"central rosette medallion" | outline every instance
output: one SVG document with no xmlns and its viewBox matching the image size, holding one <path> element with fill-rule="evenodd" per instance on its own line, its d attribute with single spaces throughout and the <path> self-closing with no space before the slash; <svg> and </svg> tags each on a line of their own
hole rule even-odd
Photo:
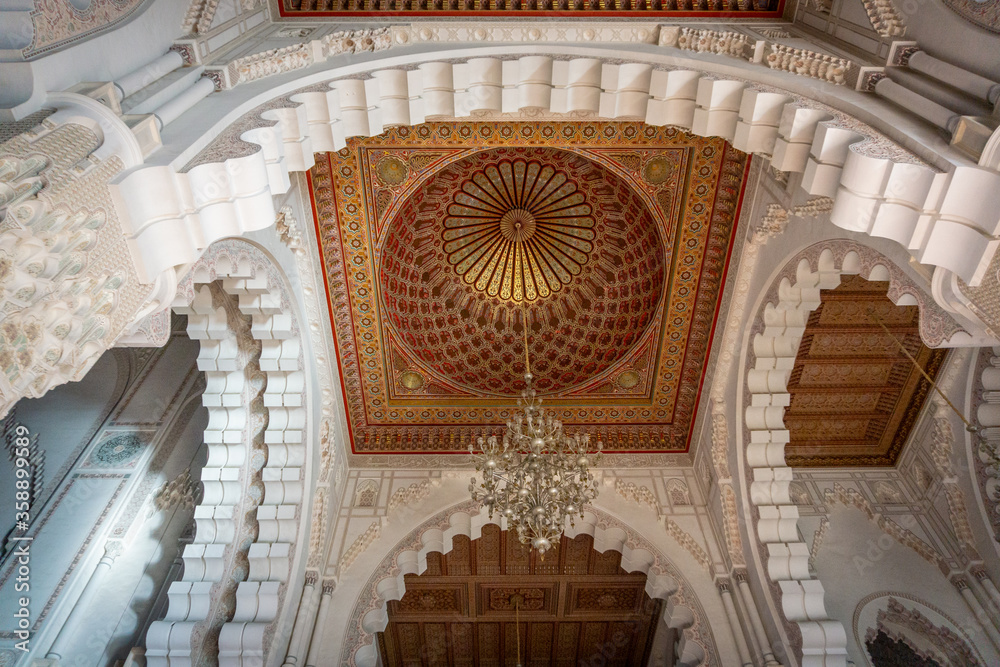
<svg viewBox="0 0 1000 667">
<path fill-rule="evenodd" d="M 454 196 L 444 223 L 443 238 L 448 260 L 466 283 L 490 296 L 521 302 L 547 297 L 572 281 L 573 277 L 579 275 L 593 248 L 595 220 L 584 195 L 564 172 L 534 160 L 515 159 L 501 161 L 475 173 Z"/>
<path fill-rule="evenodd" d="M 475 152 L 444 165 L 418 183 L 388 222 L 379 253 L 379 285 L 383 312 L 393 340 L 417 366 L 458 389 L 486 396 L 516 396 L 523 387 L 524 362 L 523 333 L 526 325 L 536 389 L 541 393 L 561 392 L 597 381 L 628 356 L 656 320 L 668 263 L 657 220 L 627 177 L 579 153 L 544 147 L 511 146 Z"/>
<path fill-rule="evenodd" d="M 530 212 L 522 209 L 513 209 L 504 214 L 500 221 L 500 231 L 506 240 L 514 243 L 525 242 L 534 235 L 535 227 L 535 218 Z"/>
</svg>

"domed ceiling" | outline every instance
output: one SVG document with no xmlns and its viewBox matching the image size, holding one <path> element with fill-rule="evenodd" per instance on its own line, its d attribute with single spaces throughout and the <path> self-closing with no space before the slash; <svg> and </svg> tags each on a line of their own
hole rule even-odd
<svg viewBox="0 0 1000 667">
<path fill-rule="evenodd" d="M 671 128 L 655 128 L 636 123 L 430 123 L 391 130 L 377 137 L 350 141 L 347 149 L 323 156 L 309 173 L 354 453 L 466 452 L 470 439 L 484 431 L 501 431 L 524 385 L 525 341 L 536 388 L 572 432 L 582 427 L 602 440 L 608 452 L 687 452 L 746 171 L 747 157 L 720 140 L 694 137 Z"/>
<path fill-rule="evenodd" d="M 379 287 L 392 336 L 441 383 L 468 392 L 516 397 L 525 386 L 524 321 L 528 322 L 528 347 L 537 390 L 544 395 L 578 387 L 603 375 L 634 348 L 654 322 L 662 291 L 668 251 L 662 243 L 655 218 L 640 195 L 624 179 L 596 161 L 572 152 L 545 147 L 507 147 L 477 152 L 452 163 L 425 179 L 393 216 L 380 251 Z"/>
</svg>

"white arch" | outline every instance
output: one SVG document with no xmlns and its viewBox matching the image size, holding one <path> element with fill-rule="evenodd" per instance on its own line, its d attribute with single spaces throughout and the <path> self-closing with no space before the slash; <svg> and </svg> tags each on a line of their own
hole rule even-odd
<svg viewBox="0 0 1000 667">
<path fill-rule="evenodd" d="M 552 55 L 529 55 L 511 61 L 493 57 L 472 58 L 460 63 L 434 61 L 455 54 L 443 52 L 384 59 L 308 77 L 309 91 L 280 89 L 292 102 L 275 99 L 235 121 L 231 128 L 251 128 L 217 143 L 185 174 L 166 166 L 139 169 L 125 176 L 117 187 L 138 250 L 150 277 L 191 262 L 215 239 L 267 227 L 275 218 L 270 196 L 288 190 L 290 173 L 311 168 L 314 152 L 341 150 L 349 137 L 377 135 L 389 127 L 414 125 L 430 120 L 511 112 L 543 113 L 575 118 L 643 121 L 652 125 L 674 125 L 700 136 L 723 137 L 738 149 L 766 156 L 777 169 L 802 173 L 802 186 L 811 194 L 835 198 L 831 219 L 839 227 L 901 242 L 920 262 L 944 267 L 972 285 L 981 279 L 995 251 L 1000 217 L 981 193 L 1000 191 L 1000 173 L 963 165 L 940 174 L 860 122 L 832 108 L 771 86 L 689 70 L 661 69 L 646 61 L 619 64 L 588 56 L 562 60 Z M 225 142 L 251 150 L 225 160 Z M 356 78 L 333 81 L 325 91 L 322 83 L 349 71 Z M 564 48 L 568 56 L 581 49 Z"/>
<path fill-rule="evenodd" d="M 202 473 L 203 499 L 195 509 L 196 537 L 183 551 L 184 575 L 170 585 L 165 619 L 152 623 L 146 635 L 146 662 L 151 667 L 165 667 L 196 656 L 191 653 L 201 645 L 198 632 L 211 618 L 222 597 L 233 596 L 235 611 L 231 620 L 224 623 L 218 637 L 219 667 L 247 665 L 266 656 L 266 629 L 278 618 L 295 555 L 302 550 L 298 524 L 310 513 L 297 510 L 306 498 L 308 449 L 304 366 L 298 330 L 285 283 L 272 261 L 250 242 L 231 240 L 215 244 L 190 271 L 180 287 L 173 309 L 188 316 L 188 336 L 202 342 L 197 364 L 207 378 L 202 401 L 210 414 L 205 436 L 209 456 Z M 237 299 L 236 314 L 214 307 L 208 283 L 220 280 L 223 291 Z M 250 319 L 247 325 L 230 321 L 233 316 Z M 246 570 L 242 572 L 238 553 L 247 558 Z M 255 512 L 254 526 L 243 517 Z M 259 358 L 252 348 L 261 345 Z M 261 483 L 253 482 L 259 470 Z"/>
<path fill-rule="evenodd" d="M 348 622 L 348 631 L 355 630 L 358 642 L 345 642 L 340 660 L 340 664 L 364 667 L 377 664 L 377 649 L 374 644 L 375 634 L 384 630 L 388 622 L 387 601 L 400 599 L 405 592 L 405 574 L 422 574 L 427 569 L 427 555 L 433 552 L 450 553 L 454 538 L 459 535 L 474 539 L 481 537 L 483 525 L 500 525 L 499 519 L 490 519 L 485 509 L 477 510 L 476 503 L 466 501 L 438 513 L 405 536 L 383 560 L 360 593 Z M 690 667 L 703 664 L 710 655 L 718 655 L 707 619 L 689 584 L 669 560 L 655 547 L 621 521 L 599 508 L 591 507 L 577 524 L 564 533 L 571 539 L 584 534 L 594 538 L 594 549 L 602 553 L 612 549 L 622 554 L 621 567 L 630 572 L 641 572 L 647 575 L 646 592 L 651 598 L 665 600 L 663 622 L 679 633 L 678 664 Z"/>
<path fill-rule="evenodd" d="M 789 493 L 794 471 L 785 464 L 785 446 L 790 438 L 783 422 L 784 410 L 789 404 L 787 385 L 810 313 L 820 305 L 820 291 L 838 286 L 842 275 L 860 275 L 866 279 L 889 281 L 888 297 L 898 305 L 916 305 L 921 308 L 921 334 L 928 330 L 938 344 L 951 337 L 942 327 L 950 319 L 932 311 L 940 310 L 894 263 L 869 248 L 853 242 L 836 240 L 819 243 L 795 255 L 776 279 L 754 327 L 746 377 L 746 387 L 749 397 L 744 414 L 749 499 L 758 512 L 751 534 L 761 543 L 765 578 L 778 586 L 780 609 L 788 621 L 797 624 L 802 636 L 802 666 L 846 665 L 846 633 L 843 624 L 826 614 L 823 584 L 809 572 L 809 547 L 801 538 L 797 528 L 798 510 Z"/>
</svg>

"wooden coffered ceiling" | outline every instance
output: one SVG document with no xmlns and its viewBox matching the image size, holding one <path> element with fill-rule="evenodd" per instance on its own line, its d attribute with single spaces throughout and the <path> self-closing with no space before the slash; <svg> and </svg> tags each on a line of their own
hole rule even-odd
<svg viewBox="0 0 1000 667">
<path fill-rule="evenodd" d="M 389 625 L 377 638 L 383 666 L 442 666 L 496 667 L 517 664 L 519 643 L 521 663 L 530 667 L 577 666 L 597 656 L 601 664 L 625 667 L 647 664 L 656 645 L 657 664 L 672 664 L 673 630 L 661 623 L 662 601 L 652 599 L 645 593 L 646 575 L 626 572 L 620 567 L 621 553 L 594 551 L 592 538 L 583 534 L 572 540 L 564 535 L 558 547 L 543 558 L 495 525 L 486 525 L 479 539 L 456 536 L 449 554 L 429 553 L 426 572 L 420 575 L 405 575 L 406 592 L 400 600 L 388 602 Z"/>
<path fill-rule="evenodd" d="M 792 466 L 893 466 L 913 427 L 931 387 L 898 346 L 897 339 L 931 377 L 935 377 L 944 359 L 946 350 L 931 350 L 921 343 L 918 328 L 918 308 L 914 306 L 897 307 L 885 296 L 889 283 L 865 280 L 856 276 L 845 276 L 839 287 L 821 292 L 821 304 L 810 316 L 788 385 L 790 405 L 785 414 L 785 425 L 790 435 L 790 442 L 786 447 L 786 462 Z"/>
</svg>

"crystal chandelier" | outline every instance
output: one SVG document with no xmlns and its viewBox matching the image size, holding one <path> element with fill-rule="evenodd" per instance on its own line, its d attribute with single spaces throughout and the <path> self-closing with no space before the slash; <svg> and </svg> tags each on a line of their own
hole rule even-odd
<svg viewBox="0 0 1000 667">
<path fill-rule="evenodd" d="M 576 516 L 583 518 L 584 505 L 597 497 L 597 482 L 587 467 L 600 459 L 601 442 L 597 443 L 596 451 L 590 451 L 589 434 L 569 436 L 563 433 L 562 423 L 544 410 L 531 384 L 532 378 L 530 370 L 525 375 L 526 386 L 518 403 L 522 411 L 510 421 L 501 440 L 494 435 L 477 437 L 478 453 L 471 443 L 469 451 L 483 479 L 478 485 L 475 476 L 471 480 L 469 490 L 474 501 L 480 501 L 488 508 L 491 519 L 496 511 L 507 521 L 507 529 L 515 528 L 521 543 L 529 543 L 543 555 L 563 533 L 567 521 L 574 526 Z"/>
</svg>

